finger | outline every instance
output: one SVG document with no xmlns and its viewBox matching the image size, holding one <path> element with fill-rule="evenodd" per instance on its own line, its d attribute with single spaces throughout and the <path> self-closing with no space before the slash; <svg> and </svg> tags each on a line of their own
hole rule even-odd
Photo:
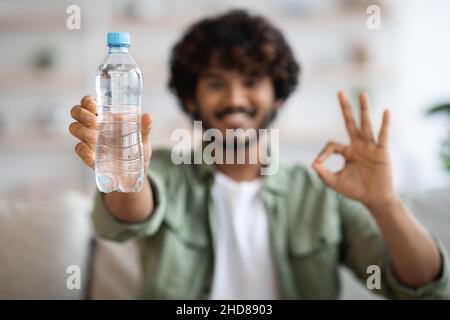
<svg viewBox="0 0 450 320">
<path fill-rule="evenodd" d="M 144 144 L 148 144 L 153 121 L 152 116 L 148 113 L 144 113 L 141 118 L 141 133 L 143 141 Z"/>
<path fill-rule="evenodd" d="M 76 143 L 75 150 L 78 155 L 83 161 L 86 164 L 93 169 L 95 169 L 95 154 L 86 143 L 82 142 L 81 142 L 77 144 Z"/>
<path fill-rule="evenodd" d="M 323 163 L 328 157 L 334 153 L 342 154 L 345 158 L 345 152 L 346 154 L 347 147 L 341 144 L 334 142 L 329 142 L 322 150 L 317 157 L 315 161 L 317 163 Z"/>
<path fill-rule="evenodd" d="M 315 162 L 313 165 L 313 167 L 321 180 L 329 187 L 333 189 L 335 189 L 337 184 L 338 178 L 338 177 L 337 173 L 334 173 L 330 171 L 323 166 L 323 164 Z"/>
<path fill-rule="evenodd" d="M 82 108 L 86 109 L 87 110 L 96 115 L 97 115 L 97 109 L 96 98 L 88 95 L 82 98 L 80 103 Z"/>
<path fill-rule="evenodd" d="M 69 131 L 70 133 L 81 141 L 86 143 L 91 149 L 91 150 L 95 150 L 96 138 L 96 131 L 88 128 L 82 125 L 81 123 L 77 122 L 72 122 L 69 127 Z"/>
<path fill-rule="evenodd" d="M 76 120 L 83 124 L 85 126 L 92 129 L 96 129 L 97 127 L 97 117 L 91 112 L 86 109 L 83 108 L 79 105 L 77 105 L 72 108 L 70 112 L 72 117 Z"/>
<path fill-rule="evenodd" d="M 117 114 L 112 114 L 112 121 L 115 122 L 125 122 L 130 119 L 130 115 L 120 114 L 121 113 Z M 103 118 L 107 119 L 110 117 L 105 117 Z M 135 119 L 133 115 L 133 121 Z"/>
<path fill-rule="evenodd" d="M 338 96 L 340 102 L 341 108 L 345 123 L 347 131 L 349 135 L 351 140 L 353 140 L 357 139 L 359 135 L 357 127 L 352 113 L 351 108 L 347 100 L 343 91 L 339 91 Z"/>
<path fill-rule="evenodd" d="M 384 110 L 383 115 L 382 125 L 379 133 L 378 142 L 379 146 L 383 148 L 386 148 L 388 144 L 388 135 L 390 118 L 390 114 L 388 110 Z"/>
<path fill-rule="evenodd" d="M 370 120 L 368 102 L 368 97 L 366 93 L 361 93 L 359 96 L 361 115 L 361 136 L 365 139 L 369 141 L 375 142 L 371 125 Z"/>
</svg>

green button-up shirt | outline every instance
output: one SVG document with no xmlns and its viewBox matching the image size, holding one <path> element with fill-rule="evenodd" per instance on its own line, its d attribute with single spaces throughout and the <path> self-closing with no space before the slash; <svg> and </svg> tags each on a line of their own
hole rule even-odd
<svg viewBox="0 0 450 320">
<path fill-rule="evenodd" d="M 275 267 L 282 299 L 335 299 L 339 297 L 340 285 L 338 269 L 341 264 L 347 266 L 364 284 L 373 273 L 368 271 L 368 267 L 374 265 L 380 268 L 381 288 L 372 290 L 388 298 L 405 299 L 429 299 L 450 298 L 449 258 L 441 243 L 434 237 L 443 258 L 443 266 L 440 276 L 433 282 L 421 288 L 409 288 L 401 284 L 391 269 L 385 245 L 379 229 L 369 212 L 362 204 L 344 197 L 325 186 L 310 169 L 300 165 L 281 164 L 277 174 L 264 177 L 264 183 L 260 194 L 266 209 L 271 247 L 271 254 Z M 148 176 L 154 194 L 155 206 L 153 214 L 144 222 L 135 224 L 121 222 L 108 212 L 103 203 L 102 193 L 96 192 L 92 217 L 97 235 L 110 240 L 123 241 L 135 237 L 140 248 L 143 277 L 139 298 L 172 299 L 208 299 L 211 290 L 218 235 L 218 218 L 211 194 L 216 169 L 215 165 L 199 164 L 188 164 L 174 165 L 169 150 L 153 150 Z M 258 266 L 254 266 L 257 273 Z"/>
</svg>

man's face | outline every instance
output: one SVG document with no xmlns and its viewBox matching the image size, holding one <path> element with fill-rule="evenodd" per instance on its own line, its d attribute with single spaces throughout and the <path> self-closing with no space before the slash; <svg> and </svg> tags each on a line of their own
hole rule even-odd
<svg viewBox="0 0 450 320">
<path fill-rule="evenodd" d="M 269 76 L 251 77 L 245 75 L 237 71 L 233 71 L 215 67 L 206 70 L 199 77 L 196 89 L 196 99 L 195 103 L 188 103 L 189 112 L 196 114 L 196 118 L 202 121 L 205 129 L 214 128 L 219 129 L 224 137 L 227 129 L 257 129 L 266 128 L 273 116 L 275 111 L 280 105 L 275 99 L 273 84 Z"/>
</svg>

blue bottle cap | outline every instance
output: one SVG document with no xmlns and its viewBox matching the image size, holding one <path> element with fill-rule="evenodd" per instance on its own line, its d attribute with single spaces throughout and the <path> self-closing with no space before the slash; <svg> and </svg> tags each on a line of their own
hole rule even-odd
<svg viewBox="0 0 450 320">
<path fill-rule="evenodd" d="M 130 33 L 126 32 L 109 32 L 107 35 L 107 40 L 108 46 L 130 46 L 131 41 L 130 38 Z"/>
</svg>

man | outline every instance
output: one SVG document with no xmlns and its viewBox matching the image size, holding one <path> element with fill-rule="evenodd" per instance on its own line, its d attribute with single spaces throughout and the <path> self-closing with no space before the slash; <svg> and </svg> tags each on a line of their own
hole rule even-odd
<svg viewBox="0 0 450 320">
<path fill-rule="evenodd" d="M 170 151 L 160 150 L 152 153 L 149 135 L 152 121 L 150 114 L 142 114 L 141 130 L 144 147 L 147 179 L 142 190 L 136 193 L 96 193 L 93 215 L 94 225 L 99 236 L 118 241 L 136 238 L 140 246 L 143 276 L 140 298 L 197 299 L 335 299 L 339 293 L 338 265 L 347 265 L 364 284 L 369 276 L 367 270 L 379 268 L 380 283 L 373 290 L 389 298 L 450 298 L 449 262 L 445 249 L 410 214 L 393 190 L 388 145 L 389 113 L 384 111 L 381 131 L 375 139 L 369 119 L 367 96 L 360 94 L 361 124 L 358 128 L 345 94 L 341 91 L 338 95 L 350 141 L 350 145 L 329 142 L 312 165 L 314 172 L 300 165 L 281 165 L 276 174 L 261 176 L 261 157 L 255 163 L 173 164 Z M 204 129 L 216 129 L 225 137 L 227 129 L 266 129 L 296 86 L 299 67 L 281 32 L 262 17 L 251 15 L 244 11 L 232 11 L 222 15 L 201 20 L 189 28 L 172 52 L 169 86 L 176 95 L 183 110 L 194 120 L 201 120 Z M 96 101 L 88 95 L 70 112 L 76 121 L 69 128 L 71 133 L 82 141 L 75 146 L 77 154 L 93 169 L 96 131 Z M 333 153 L 340 153 L 346 160 L 344 168 L 336 173 L 328 172 L 323 163 Z M 243 152 L 246 158 L 264 142 L 257 136 L 253 139 L 245 139 L 244 147 L 232 147 L 234 157 Z M 219 145 L 228 150 L 224 143 Z"/>
</svg>

